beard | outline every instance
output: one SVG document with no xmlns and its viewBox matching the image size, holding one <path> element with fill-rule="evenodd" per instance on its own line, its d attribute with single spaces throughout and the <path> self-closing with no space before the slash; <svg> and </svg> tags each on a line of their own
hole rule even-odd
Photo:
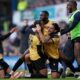
<svg viewBox="0 0 80 80">
<path fill-rule="evenodd" d="M 69 11 L 69 13 L 72 13 L 72 8 L 70 8 Z"/>
<path fill-rule="evenodd" d="M 69 8 L 67 11 L 67 15 L 71 14 L 73 12 L 72 9 L 73 8 Z"/>
</svg>

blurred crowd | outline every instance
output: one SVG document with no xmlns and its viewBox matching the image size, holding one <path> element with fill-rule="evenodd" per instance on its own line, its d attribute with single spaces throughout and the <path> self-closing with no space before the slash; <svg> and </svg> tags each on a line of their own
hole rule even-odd
<svg viewBox="0 0 80 80">
<path fill-rule="evenodd" d="M 26 49 L 27 47 L 28 49 L 28 40 L 27 36 L 28 38 L 28 33 L 24 31 L 29 27 L 28 22 L 28 20 L 22 20 L 22 23 L 21 21 L 22 26 L 17 26 L 15 25 L 11 27 L 16 27 L 18 31 L 11 34 L 9 38 L 4 41 L 3 40 L 3 44 L 4 54 L 8 56 L 19 56 L 23 54 Z M 7 32 L 3 31 L 1 31 L 1 35 L 2 33 L 3 35 L 9 32 L 10 31 L 10 27 Z M 22 28 L 19 28 L 20 27 Z"/>
<path fill-rule="evenodd" d="M 27 0 L 29 1 L 29 8 L 32 8 L 30 9 L 37 7 L 46 6 L 56 4 L 58 4 L 63 3 L 68 1 L 66 0 L 33 0 L 35 1 L 31 0 Z"/>
<path fill-rule="evenodd" d="M 18 0 L 17 6 L 17 10 L 24 10 L 29 9 L 33 9 L 37 7 L 39 7 L 46 6 L 59 4 L 64 3 L 70 0 Z M 80 0 L 76 0 L 78 1 Z"/>
<path fill-rule="evenodd" d="M 18 10 L 31 9 L 38 7 L 46 6 L 51 5 L 59 4 L 69 1 L 67 0 L 18 0 L 17 10 L 18 8 Z M 22 6 L 22 7 L 21 8 L 21 6 Z"/>
</svg>

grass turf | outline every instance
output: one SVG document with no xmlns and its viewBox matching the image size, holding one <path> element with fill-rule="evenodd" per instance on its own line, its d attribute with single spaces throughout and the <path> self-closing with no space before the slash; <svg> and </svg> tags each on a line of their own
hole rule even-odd
<svg viewBox="0 0 80 80">
<path fill-rule="evenodd" d="M 39 78 L 40 79 L 32 78 L 34 79 L 30 78 L 25 78 L 13 79 L 16 80 L 80 80 L 80 79 L 75 78 L 73 77 L 69 77 L 63 78 L 61 77 L 57 79 L 51 79 L 51 74 L 50 76 L 49 74 L 47 79 Z M 6 79 L 0 79 L 1 80 L 12 80 L 8 78 L 4 78 Z M 18 72 L 19 72 L 19 71 L 18 70 Z"/>
<path fill-rule="evenodd" d="M 13 80 L 80 80 L 80 79 L 73 78 L 71 77 L 66 77 L 68 78 L 64 78 L 54 79 L 49 78 L 47 79 L 41 79 L 43 78 L 39 79 L 33 79 L 27 78 L 15 79 Z M 9 79 L 0 79 L 1 80 L 11 80 Z"/>
</svg>

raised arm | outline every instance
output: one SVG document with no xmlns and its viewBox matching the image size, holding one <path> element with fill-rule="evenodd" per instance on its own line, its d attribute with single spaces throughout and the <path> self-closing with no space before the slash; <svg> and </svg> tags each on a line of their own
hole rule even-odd
<svg viewBox="0 0 80 80">
<path fill-rule="evenodd" d="M 8 33 L 4 35 L 0 35 L 0 41 L 2 41 L 9 37 L 12 33 L 16 31 L 16 28 L 12 28 L 14 29 L 10 29 L 12 30 Z"/>
<path fill-rule="evenodd" d="M 74 17 L 74 22 L 73 20 L 72 24 L 68 25 L 70 26 L 65 29 L 61 30 L 61 35 L 62 35 L 69 32 L 74 29 L 80 20 L 80 12 L 79 12 L 77 13 L 76 13 Z"/>
<path fill-rule="evenodd" d="M 50 36 L 44 37 L 43 32 L 42 34 L 41 27 L 38 25 L 36 25 L 36 29 L 38 33 L 40 41 L 43 43 L 45 43 L 52 42 L 50 40 Z"/>
</svg>

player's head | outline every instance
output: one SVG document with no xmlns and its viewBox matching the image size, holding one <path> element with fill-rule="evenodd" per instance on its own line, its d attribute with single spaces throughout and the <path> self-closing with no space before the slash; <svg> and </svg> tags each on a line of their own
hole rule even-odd
<svg viewBox="0 0 80 80">
<path fill-rule="evenodd" d="M 60 31 L 60 29 L 57 23 L 53 23 L 49 28 L 49 31 L 48 29 L 49 33 L 51 33 L 55 32 L 56 33 Z"/>
<path fill-rule="evenodd" d="M 71 13 L 77 9 L 77 2 L 74 0 L 70 0 L 67 5 L 67 12 L 70 13 Z"/>
<path fill-rule="evenodd" d="M 40 15 L 40 20 L 43 20 L 41 21 L 47 20 L 49 15 L 48 11 L 42 11 Z"/>
<path fill-rule="evenodd" d="M 21 22 L 28 24 L 28 19 L 23 19 L 23 21 Z"/>
<path fill-rule="evenodd" d="M 20 26 L 22 25 L 22 27 L 26 26 L 27 28 L 28 24 L 28 19 L 23 19 Z"/>
</svg>

